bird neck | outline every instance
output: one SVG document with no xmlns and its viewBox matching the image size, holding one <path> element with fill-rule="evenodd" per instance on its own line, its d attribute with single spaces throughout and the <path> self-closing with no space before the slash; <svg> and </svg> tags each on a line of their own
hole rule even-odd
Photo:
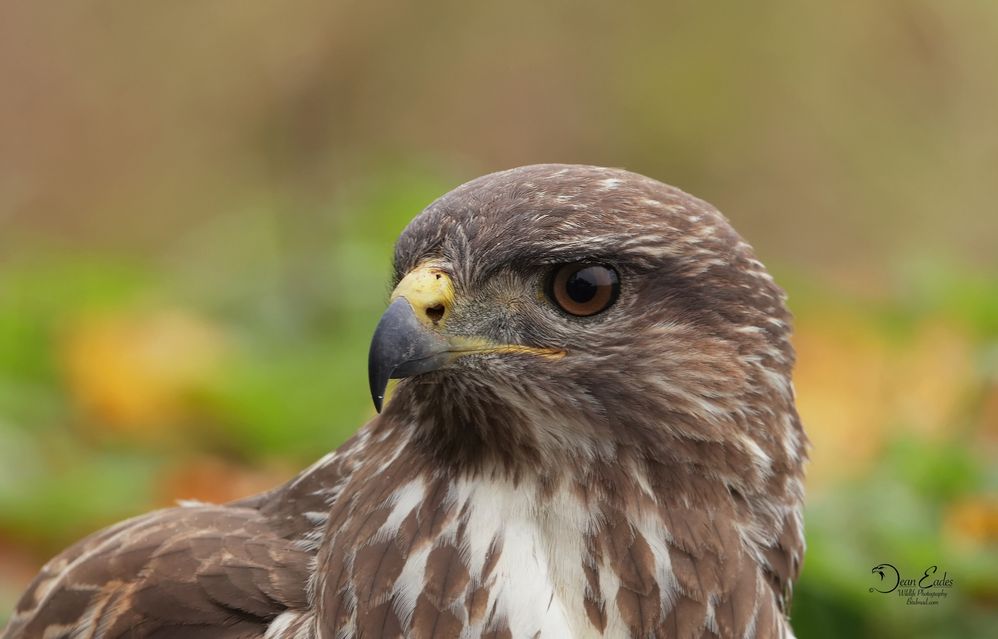
<svg viewBox="0 0 998 639">
<path fill-rule="evenodd" d="M 366 606 L 392 600 L 394 613 L 416 626 L 430 613 L 438 624 L 441 610 L 461 610 L 461 622 L 470 637 L 507 629 L 510 636 L 650 636 L 657 629 L 683 623 L 704 624 L 717 613 L 713 603 L 735 595 L 732 588 L 742 588 L 751 595 L 732 626 L 747 629 L 750 614 L 777 624 L 776 602 L 743 540 L 731 502 L 703 491 L 691 494 L 663 491 L 659 480 L 627 462 L 615 466 L 605 463 L 590 464 L 582 474 L 521 473 L 518 477 L 501 472 L 462 472 L 437 464 L 411 428 L 384 420 L 387 414 L 367 427 L 356 450 L 358 464 L 331 510 L 325 530 L 330 532 L 319 558 L 320 617 L 334 619 L 343 606 L 338 593 L 349 593 L 359 625 L 368 617 Z M 418 593 L 433 593 L 433 607 L 426 607 Z"/>
</svg>

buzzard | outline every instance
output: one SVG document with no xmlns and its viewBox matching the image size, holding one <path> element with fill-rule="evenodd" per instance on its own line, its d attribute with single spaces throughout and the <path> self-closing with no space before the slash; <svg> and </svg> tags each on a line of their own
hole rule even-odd
<svg viewBox="0 0 998 639">
<path fill-rule="evenodd" d="M 22 597 L 4 634 L 4 639 L 73 637 L 324 639 L 403 637 L 416 638 L 753 638 L 792 637 L 786 614 L 802 557 L 802 471 L 807 444 L 794 404 L 790 319 L 782 293 L 753 252 L 713 206 L 662 183 L 627 171 L 588 166 L 534 165 L 488 175 L 463 185 L 435 201 L 406 227 L 395 247 L 394 293 L 373 337 L 368 365 L 372 395 L 380 413 L 347 442 L 280 488 L 226 505 L 194 503 L 141 516 L 96 533 L 49 562 Z M 382 408 L 388 378 L 402 379 Z"/>
</svg>

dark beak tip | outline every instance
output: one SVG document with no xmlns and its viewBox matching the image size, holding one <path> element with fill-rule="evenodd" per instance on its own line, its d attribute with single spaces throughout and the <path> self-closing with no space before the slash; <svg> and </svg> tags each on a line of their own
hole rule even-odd
<svg viewBox="0 0 998 639">
<path fill-rule="evenodd" d="M 374 333 L 369 352 L 369 382 L 372 401 L 379 415 L 382 409 L 388 383 L 398 367 L 402 363 L 409 357 L 414 334 L 419 328 L 410 304 L 403 297 L 389 305 L 382 317 Z"/>
<path fill-rule="evenodd" d="M 448 345 L 443 338 L 418 321 L 409 301 L 402 297 L 393 301 L 383 315 L 375 331 L 369 351 L 369 381 L 372 400 L 377 411 L 381 412 L 389 379 L 408 377 L 435 370 L 445 363 Z"/>
<path fill-rule="evenodd" d="M 382 409 L 387 386 L 392 372 L 391 368 L 385 366 L 383 361 L 379 354 L 373 350 L 369 359 L 369 384 L 372 401 L 377 412 L 380 414 Z"/>
</svg>

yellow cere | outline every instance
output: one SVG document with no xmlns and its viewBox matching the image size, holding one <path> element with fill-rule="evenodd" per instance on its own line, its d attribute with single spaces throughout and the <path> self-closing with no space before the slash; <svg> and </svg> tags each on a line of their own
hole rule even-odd
<svg viewBox="0 0 998 639">
<path fill-rule="evenodd" d="M 444 269 L 437 263 L 430 262 L 421 264 L 404 276 L 393 292 L 390 300 L 403 297 L 410 303 L 419 321 L 431 327 L 437 327 L 443 324 L 450 313 L 454 303 L 454 288 L 450 277 Z"/>
</svg>

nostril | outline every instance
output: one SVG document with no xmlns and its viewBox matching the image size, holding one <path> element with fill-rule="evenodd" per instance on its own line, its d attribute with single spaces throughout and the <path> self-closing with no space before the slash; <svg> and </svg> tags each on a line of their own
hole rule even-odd
<svg viewBox="0 0 998 639">
<path fill-rule="evenodd" d="M 434 306 L 426 308 L 425 312 L 427 316 L 435 323 L 440 321 L 443 317 L 445 313 L 445 308 L 443 304 L 439 304 Z"/>
</svg>

